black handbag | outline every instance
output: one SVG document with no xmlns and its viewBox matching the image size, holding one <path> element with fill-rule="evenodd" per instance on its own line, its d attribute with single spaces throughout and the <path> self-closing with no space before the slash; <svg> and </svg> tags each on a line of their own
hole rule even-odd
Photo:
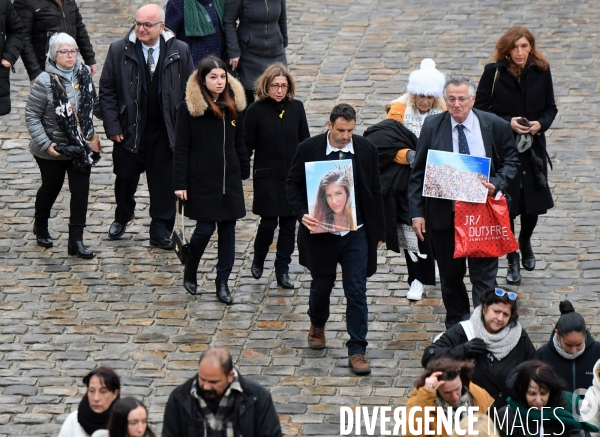
<svg viewBox="0 0 600 437">
<path fill-rule="evenodd" d="M 175 227 L 173 231 L 171 239 L 172 241 L 172 247 L 182 264 L 186 264 L 191 258 L 191 250 L 188 242 L 185 236 L 184 215 L 183 216 L 184 201 L 180 199 L 177 199 L 176 204 L 176 210 Z"/>
</svg>

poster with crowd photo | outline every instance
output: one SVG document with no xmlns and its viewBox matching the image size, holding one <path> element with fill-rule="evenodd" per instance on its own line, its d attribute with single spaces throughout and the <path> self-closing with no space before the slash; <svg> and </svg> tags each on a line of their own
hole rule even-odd
<svg viewBox="0 0 600 437">
<path fill-rule="evenodd" d="M 319 226 L 310 233 L 343 232 L 357 230 L 356 213 L 352 160 L 347 159 L 343 160 L 306 162 L 305 164 L 306 183 L 309 214 L 318 220 Z"/>
<path fill-rule="evenodd" d="M 487 198 L 488 190 L 481 182 L 489 182 L 490 158 L 433 150 L 429 150 L 426 163 L 423 191 L 423 196 L 477 203 L 485 203 Z"/>
</svg>

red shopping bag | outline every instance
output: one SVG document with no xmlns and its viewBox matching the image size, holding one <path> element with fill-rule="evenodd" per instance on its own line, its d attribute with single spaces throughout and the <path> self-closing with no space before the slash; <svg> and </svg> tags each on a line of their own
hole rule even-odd
<svg viewBox="0 0 600 437">
<path fill-rule="evenodd" d="M 510 228 L 510 218 L 507 203 L 502 193 L 498 199 L 488 196 L 485 204 L 456 201 L 455 206 L 455 245 L 454 258 L 469 257 L 499 257 L 517 250 L 519 246 Z"/>
</svg>

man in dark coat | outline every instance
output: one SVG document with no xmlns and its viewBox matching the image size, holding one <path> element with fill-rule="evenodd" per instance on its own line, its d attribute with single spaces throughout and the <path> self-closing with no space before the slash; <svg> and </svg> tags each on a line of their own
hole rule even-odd
<svg viewBox="0 0 600 437">
<path fill-rule="evenodd" d="M 422 194 L 427 156 L 429 150 L 440 150 L 448 152 L 462 153 L 491 158 L 489 182 L 483 183 L 488 189 L 488 194 L 493 195 L 506 188 L 517 172 L 519 163 L 515 141 L 509 124 L 503 120 L 490 114 L 477 110 L 472 110 L 474 102 L 475 88 L 467 77 L 452 77 L 445 85 L 444 94 L 448 108 L 448 112 L 427 117 L 424 124 L 419 138 L 414 165 L 409 181 L 408 193 L 410 214 L 415 231 L 420 240 L 424 241 L 423 232 L 429 232 L 439 268 L 443 301 L 447 312 L 445 323 L 447 329 L 470 316 L 470 308 L 469 299 L 464 282 L 467 258 L 453 258 L 454 250 L 454 205 L 452 200 L 433 198 L 424 198 Z M 479 296 L 486 290 L 495 286 L 498 267 L 498 258 L 468 258 L 470 279 L 473 286 L 473 307 L 479 306 Z"/>
<path fill-rule="evenodd" d="M 0 115 L 4 115 L 10 113 L 11 109 L 10 90 L 10 83 L 9 79 L 11 67 L 14 71 L 14 65 L 18 58 L 23 45 L 24 31 L 23 25 L 10 0 L 0 0 L 0 25 L 3 30 L 0 40 L 0 103 Z"/>
<path fill-rule="evenodd" d="M 328 124 L 329 131 L 306 140 L 299 145 L 286 182 L 289 204 L 301 224 L 298 233 L 298 246 L 300 254 L 300 264 L 310 269 L 312 278 L 308 312 L 311 322 L 308 338 L 309 346 L 314 349 L 324 349 L 326 341 L 324 328 L 329 316 L 330 295 L 335 282 L 337 264 L 341 264 L 344 293 L 347 300 L 346 317 L 347 329 L 350 339 L 347 343 L 350 367 L 355 374 L 370 373 L 370 366 L 366 358 L 368 311 L 366 295 L 366 279 L 375 273 L 377 268 L 377 250 L 385 239 L 384 215 L 378 167 L 378 153 L 376 147 L 364 137 L 353 135 L 357 115 L 349 104 L 339 104 L 332 110 Z M 318 220 L 309 214 L 306 187 L 305 162 L 328 161 L 337 159 L 351 159 L 353 164 L 354 182 L 358 229 L 354 231 L 310 234 L 319 226 Z"/>
<path fill-rule="evenodd" d="M 279 419 L 269 392 L 258 383 L 242 377 L 237 370 L 233 368 L 231 357 L 225 349 L 209 349 L 202 354 L 199 361 L 198 374 L 174 390 L 170 395 L 165 409 L 162 434 L 163 437 L 207 437 L 219 435 L 253 437 L 281 437 L 282 433 Z"/>
<path fill-rule="evenodd" d="M 175 198 L 173 186 L 173 147 L 175 139 L 175 127 L 176 107 L 184 99 L 187 80 L 194 68 L 189 48 L 186 44 L 174 38 L 174 34 L 164 26 L 164 12 L 158 5 L 148 4 L 138 9 L 134 29 L 130 30 L 125 38 L 111 44 L 101 76 L 99 96 L 103 114 L 103 122 L 107 136 L 114 142 L 113 155 L 113 170 L 116 176 L 115 191 L 117 205 L 114 220 L 108 232 L 109 239 L 118 239 L 124 234 L 127 224 L 133 219 L 136 203 L 134 197 L 141 173 L 146 171 L 150 200 L 150 245 L 171 250 L 171 235 L 175 217 Z"/>
<path fill-rule="evenodd" d="M 22 58 L 31 82 L 45 69 L 49 39 L 53 34 L 63 32 L 68 34 L 75 39 L 85 64 L 90 67 L 93 76 L 97 70 L 95 55 L 91 42 L 77 5 L 74 0 L 14 0 L 14 7 L 24 26 L 24 40 Z"/>
</svg>

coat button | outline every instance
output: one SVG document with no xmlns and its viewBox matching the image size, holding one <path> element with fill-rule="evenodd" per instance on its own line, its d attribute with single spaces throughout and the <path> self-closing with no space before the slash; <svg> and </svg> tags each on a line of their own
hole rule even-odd
<svg viewBox="0 0 600 437">
<path fill-rule="evenodd" d="M 503 397 L 503 395 L 501 391 L 499 394 L 499 397 Z"/>
<path fill-rule="evenodd" d="M 434 353 L 433 349 L 430 349 L 430 354 L 433 354 Z"/>
<path fill-rule="evenodd" d="M 525 175 L 526 173 L 526 171 L 523 171 L 522 174 Z"/>
</svg>

